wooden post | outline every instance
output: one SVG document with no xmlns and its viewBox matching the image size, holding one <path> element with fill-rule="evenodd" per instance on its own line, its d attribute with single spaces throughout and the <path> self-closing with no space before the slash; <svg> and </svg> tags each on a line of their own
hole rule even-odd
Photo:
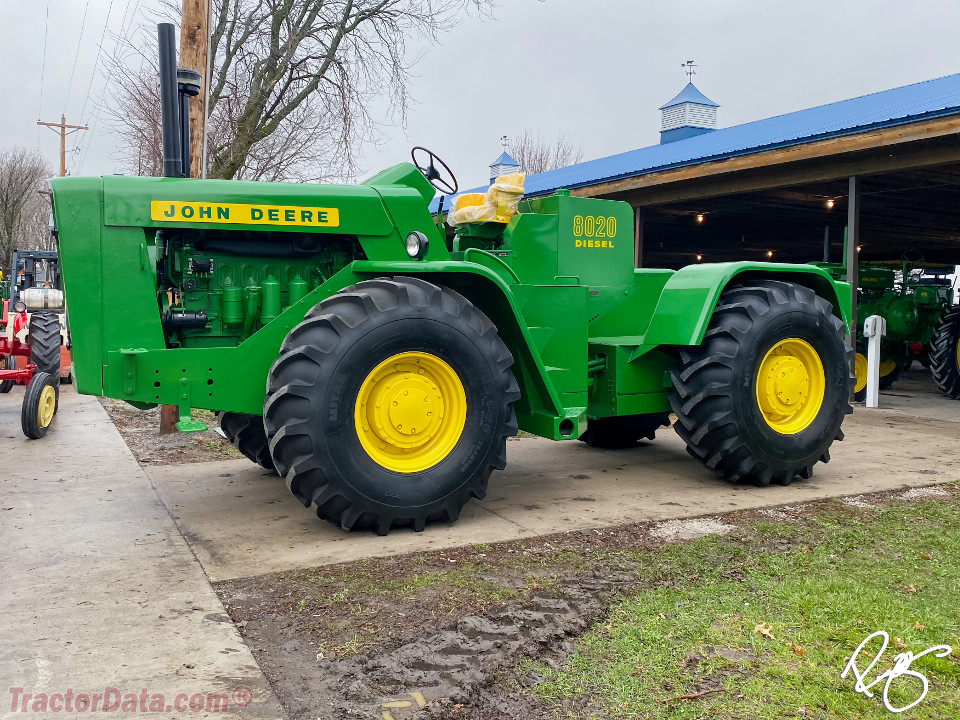
<svg viewBox="0 0 960 720">
<path fill-rule="evenodd" d="M 60 177 L 66 177 L 66 151 L 65 142 L 66 136 L 80 130 L 87 130 L 88 126 L 67 125 L 63 114 L 59 123 L 53 123 L 37 121 L 38 125 L 46 126 L 59 130 L 60 136 Z M 70 132 L 66 131 L 70 128 Z"/>
<path fill-rule="evenodd" d="M 205 103 L 208 69 L 208 49 L 209 39 L 208 16 L 208 0 L 182 0 L 182 10 L 179 67 L 195 70 L 200 73 L 204 91 L 189 100 L 190 132 L 190 159 L 191 177 L 200 178 L 204 176 L 203 159 L 203 141 L 205 134 Z"/>
</svg>

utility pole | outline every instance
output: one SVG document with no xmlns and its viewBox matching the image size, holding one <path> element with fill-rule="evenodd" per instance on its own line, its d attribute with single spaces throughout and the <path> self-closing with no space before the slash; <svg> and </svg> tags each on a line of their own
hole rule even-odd
<svg viewBox="0 0 960 720">
<path fill-rule="evenodd" d="M 60 130 L 60 177 L 66 176 L 66 136 L 81 130 L 88 130 L 88 126 L 70 125 L 66 124 L 65 117 L 63 114 L 59 123 L 53 123 L 37 121 L 37 125 L 45 126 Z M 70 132 L 66 132 L 69 128 Z"/>
<path fill-rule="evenodd" d="M 204 159 L 203 155 L 206 119 L 206 88 L 208 84 L 209 0 L 182 0 L 181 32 L 178 67 L 194 70 L 199 73 L 205 90 L 189 100 L 190 176 L 196 178 L 205 177 Z M 173 405 L 160 405 L 160 424 L 159 433 L 163 435 L 175 432 L 175 424 L 179 418 L 178 406 Z"/>
<path fill-rule="evenodd" d="M 190 160 L 191 176 L 195 178 L 205 177 L 203 153 L 206 120 L 205 116 L 209 69 L 208 64 L 209 24 L 208 25 L 209 0 L 182 0 L 181 37 L 178 66 L 197 71 L 201 76 L 205 91 L 189 100 L 190 134 Z"/>
</svg>

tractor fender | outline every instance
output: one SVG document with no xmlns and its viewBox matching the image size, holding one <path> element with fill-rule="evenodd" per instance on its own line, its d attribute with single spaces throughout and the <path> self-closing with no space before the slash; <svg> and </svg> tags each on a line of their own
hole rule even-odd
<svg viewBox="0 0 960 720">
<path fill-rule="evenodd" d="M 689 265 L 675 272 L 662 289 L 655 311 L 643 338 L 643 344 L 647 346 L 668 345 L 694 346 L 701 343 L 721 293 L 731 283 L 743 284 L 753 279 L 778 279 L 808 287 L 833 305 L 833 312 L 849 329 L 851 313 L 851 296 L 848 284 L 833 280 L 825 270 L 811 265 L 740 262 Z"/>
<path fill-rule="evenodd" d="M 355 275 L 368 277 L 399 276 L 412 276 L 449 288 L 461 294 L 484 312 L 496 326 L 499 334 L 514 356 L 514 374 L 520 386 L 523 404 L 528 405 L 531 414 L 563 419 L 567 414 L 540 356 L 528 326 L 524 319 L 518 302 L 509 282 L 513 279 L 506 266 L 502 270 L 493 262 L 484 263 L 447 261 L 396 263 L 398 262 L 356 261 L 349 267 Z"/>
</svg>

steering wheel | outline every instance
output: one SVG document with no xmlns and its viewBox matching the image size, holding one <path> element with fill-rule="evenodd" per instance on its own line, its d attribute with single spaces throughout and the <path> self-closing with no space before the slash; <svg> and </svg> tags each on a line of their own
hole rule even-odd
<svg viewBox="0 0 960 720">
<path fill-rule="evenodd" d="M 925 259 L 922 253 L 918 250 L 910 249 L 902 253 L 901 257 L 901 261 L 910 264 L 914 270 L 920 270 L 920 278 L 926 271 L 926 266 Z"/>
<path fill-rule="evenodd" d="M 452 171 L 435 153 L 421 146 L 415 146 L 410 153 L 414 164 L 434 188 L 443 194 L 452 195 L 458 191 L 458 183 Z M 418 150 L 426 154 L 426 164 L 422 164 L 418 159 Z M 443 172 L 437 169 L 435 162 L 442 168 Z"/>
</svg>

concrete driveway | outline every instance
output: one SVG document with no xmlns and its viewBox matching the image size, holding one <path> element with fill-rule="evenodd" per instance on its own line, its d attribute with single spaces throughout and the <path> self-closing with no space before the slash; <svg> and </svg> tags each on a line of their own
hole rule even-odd
<svg viewBox="0 0 960 720">
<path fill-rule="evenodd" d="M 20 404 L 25 388 L 17 387 L 0 397 L 0 452 L 4 470 L 0 488 L 0 679 L 0 717 L 73 717 L 86 711 L 97 718 L 105 707 L 109 718 L 142 717 L 145 712 L 159 711 L 157 717 L 280 718 L 285 716 L 260 669 L 235 628 L 169 513 L 95 398 L 76 395 L 69 386 L 61 390 L 60 409 L 45 439 L 29 442 L 20 430 Z"/>
</svg>

